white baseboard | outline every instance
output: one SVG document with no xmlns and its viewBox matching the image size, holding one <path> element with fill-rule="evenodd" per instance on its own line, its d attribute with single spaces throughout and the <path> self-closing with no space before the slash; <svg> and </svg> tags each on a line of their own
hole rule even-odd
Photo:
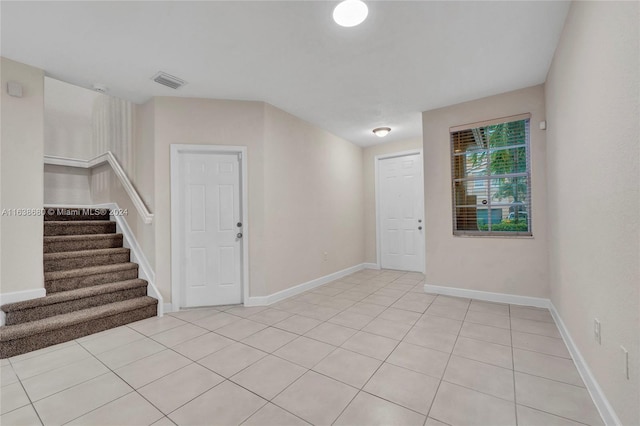
<svg viewBox="0 0 640 426">
<path fill-rule="evenodd" d="M 157 312 L 157 316 L 162 317 L 164 312 L 164 304 L 162 296 L 155 284 L 155 273 L 147 259 L 142 249 L 136 239 L 124 216 L 120 215 L 112 215 L 111 217 L 117 224 L 117 230 L 123 234 L 123 246 L 131 250 L 131 261 L 139 265 L 139 276 L 148 282 L 148 286 L 147 291 L 149 296 L 158 299 Z M 107 203 L 108 208 L 114 210 L 120 210 L 116 203 Z"/>
<path fill-rule="evenodd" d="M 45 288 L 37 288 L 35 289 L 31 289 L 13 292 L 0 293 L 0 306 L 6 304 L 18 302 L 37 298 L 46 296 L 46 292 Z M 5 322 L 5 313 L 0 310 L 0 326 L 4 326 Z"/>
<path fill-rule="evenodd" d="M 592 399 L 604 422 L 608 426 L 617 426 L 622 424 L 618 417 L 595 378 L 578 348 L 572 338 L 560 315 L 551 301 L 549 301 L 549 308 L 553 318 L 568 349 L 580 375 Z"/>
<path fill-rule="evenodd" d="M 364 269 L 370 269 L 379 270 L 381 269 L 379 265 L 375 263 L 364 263 L 363 265 Z"/>
<path fill-rule="evenodd" d="M 163 311 L 164 313 L 173 312 L 173 308 L 172 303 L 168 302 L 170 303 L 164 303 L 163 306 Z"/>
<path fill-rule="evenodd" d="M 312 289 L 364 269 L 365 269 L 365 264 L 360 264 L 329 274 L 324 276 L 289 288 L 272 294 L 267 296 L 262 296 L 248 297 L 243 304 L 246 306 L 267 306 Z"/>
<path fill-rule="evenodd" d="M 458 297 L 463 297 L 486 301 L 530 306 L 549 309 L 553 318 L 568 349 L 579 373 L 590 395 L 604 422 L 608 426 L 617 426 L 622 424 L 591 371 L 555 307 L 549 299 L 508 294 L 479 291 L 460 288 L 426 285 L 424 287 L 426 292 Z"/>
<path fill-rule="evenodd" d="M 424 286 L 425 292 L 445 295 L 457 297 L 461 297 L 493 302 L 520 305 L 544 308 L 549 308 L 550 303 L 549 299 L 535 297 L 523 296 L 511 294 L 490 292 L 451 287 L 430 285 L 426 284 Z"/>
</svg>

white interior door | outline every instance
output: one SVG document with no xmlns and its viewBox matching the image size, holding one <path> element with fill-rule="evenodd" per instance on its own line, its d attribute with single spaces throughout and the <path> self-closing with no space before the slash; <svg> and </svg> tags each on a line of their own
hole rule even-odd
<svg viewBox="0 0 640 426">
<path fill-rule="evenodd" d="M 180 153 L 180 210 L 182 238 L 181 299 L 183 307 L 237 304 L 242 302 L 241 261 L 242 232 L 240 202 L 240 175 L 238 154 L 234 153 L 227 154 L 209 153 Z"/>
<path fill-rule="evenodd" d="M 413 154 L 382 159 L 378 159 L 378 210 L 381 255 L 380 259 L 382 268 L 412 271 L 424 272 L 424 206 L 422 162 L 422 154 Z"/>
</svg>

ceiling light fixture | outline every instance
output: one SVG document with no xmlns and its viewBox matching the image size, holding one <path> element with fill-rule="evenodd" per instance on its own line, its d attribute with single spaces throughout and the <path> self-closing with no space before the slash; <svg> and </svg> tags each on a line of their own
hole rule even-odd
<svg viewBox="0 0 640 426">
<path fill-rule="evenodd" d="M 391 130 L 391 128 L 387 127 L 381 127 L 373 129 L 373 133 L 377 136 L 382 138 L 389 134 Z"/>
<path fill-rule="evenodd" d="M 366 18 L 368 14 L 368 8 L 366 4 L 360 0 L 344 0 L 336 6 L 333 12 L 333 20 L 339 25 L 345 27 L 352 27 L 361 24 Z"/>
</svg>

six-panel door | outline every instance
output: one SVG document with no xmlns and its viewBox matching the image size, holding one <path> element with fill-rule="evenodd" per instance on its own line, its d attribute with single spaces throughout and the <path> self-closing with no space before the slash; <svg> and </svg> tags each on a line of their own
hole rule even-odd
<svg viewBox="0 0 640 426">
<path fill-rule="evenodd" d="M 378 204 L 380 221 L 381 243 L 381 268 L 423 272 L 424 256 L 424 238 L 422 154 L 413 154 L 403 156 L 381 159 L 378 164 L 379 188 L 378 192 L 380 199 Z"/>
<path fill-rule="evenodd" d="M 242 303 L 241 274 L 241 240 L 242 226 L 238 227 L 240 220 L 240 181 L 238 154 L 181 153 L 180 169 L 182 174 L 181 185 L 181 213 L 183 232 L 183 240 L 182 253 L 184 257 L 182 306 L 186 307 L 235 304 Z"/>
</svg>

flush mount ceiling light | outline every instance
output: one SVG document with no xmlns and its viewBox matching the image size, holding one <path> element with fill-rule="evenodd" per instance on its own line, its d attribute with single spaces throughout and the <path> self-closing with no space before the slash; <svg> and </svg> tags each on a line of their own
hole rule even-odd
<svg viewBox="0 0 640 426">
<path fill-rule="evenodd" d="M 345 27 L 352 27 L 361 24 L 366 18 L 368 14 L 368 8 L 366 4 L 360 0 L 344 0 L 336 6 L 333 12 L 333 20 L 339 25 Z"/>
<path fill-rule="evenodd" d="M 383 137 L 390 133 L 391 129 L 392 128 L 386 127 L 381 127 L 373 129 L 373 133 L 377 136 L 382 138 Z"/>
</svg>

